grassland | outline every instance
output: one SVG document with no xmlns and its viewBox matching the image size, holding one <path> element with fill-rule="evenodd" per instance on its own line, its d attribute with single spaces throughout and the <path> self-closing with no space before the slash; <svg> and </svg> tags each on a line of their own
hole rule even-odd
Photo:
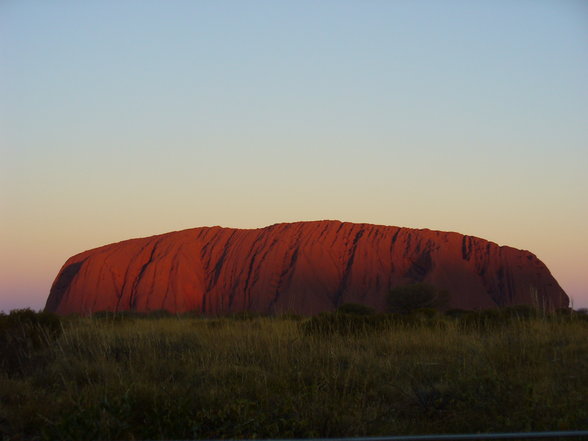
<svg viewBox="0 0 588 441">
<path fill-rule="evenodd" d="M 537 430 L 588 429 L 588 321 L 585 316 L 533 314 L 442 316 L 429 312 L 408 318 L 343 315 L 325 315 L 312 320 L 293 317 L 241 317 L 208 319 L 189 317 L 138 318 L 134 317 L 55 318 L 23 312 L 1 317 L 0 432 L 3 440 L 40 439 L 157 439 L 322 437 Z"/>
</svg>

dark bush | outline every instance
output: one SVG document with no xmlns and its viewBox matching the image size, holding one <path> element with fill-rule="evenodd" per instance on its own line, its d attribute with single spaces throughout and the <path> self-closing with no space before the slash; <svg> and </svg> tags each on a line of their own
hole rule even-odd
<svg viewBox="0 0 588 441">
<path fill-rule="evenodd" d="M 120 311 L 116 312 L 108 311 L 100 311 L 92 314 L 92 319 L 93 319 L 113 324 L 117 323 L 130 322 L 134 320 L 139 314 L 131 311 Z"/>
<path fill-rule="evenodd" d="M 396 314 L 395 319 L 395 323 L 402 326 L 415 328 L 416 327 L 430 327 L 444 326 L 447 320 L 444 317 L 440 312 L 432 308 L 420 308 L 414 310 L 407 314 Z"/>
<path fill-rule="evenodd" d="M 453 309 L 447 310 L 445 313 L 446 316 L 454 319 L 458 319 L 472 312 L 467 310 L 456 308 Z"/>
<path fill-rule="evenodd" d="M 462 317 L 459 322 L 460 328 L 467 330 L 479 330 L 494 329 L 502 322 L 504 322 L 504 316 L 502 316 L 498 310 L 481 310 L 479 311 L 473 311 Z"/>
<path fill-rule="evenodd" d="M 322 313 L 311 318 L 301 323 L 300 328 L 305 335 L 329 335 L 333 334 L 348 335 L 362 335 L 376 330 L 385 328 L 387 324 L 386 317 L 379 315 L 362 315 L 333 312 L 331 313 Z"/>
<path fill-rule="evenodd" d="M 299 314 L 298 314 L 291 312 L 287 312 L 280 314 L 276 317 L 281 320 L 300 321 L 304 319 L 305 317 Z"/>
<path fill-rule="evenodd" d="M 176 314 L 164 309 L 159 309 L 161 310 L 155 310 L 147 312 L 141 315 L 141 318 L 156 319 L 160 319 L 174 317 L 178 316 Z"/>
<path fill-rule="evenodd" d="M 449 301 L 449 293 L 434 286 L 424 283 L 414 283 L 412 284 L 399 286 L 391 290 L 387 299 L 390 312 L 407 314 L 415 310 L 424 308 L 445 309 Z"/>
<path fill-rule="evenodd" d="M 178 315 L 182 318 L 187 319 L 201 319 L 205 318 L 205 315 L 199 310 L 195 309 L 193 310 L 187 311 L 180 314 Z"/>
<path fill-rule="evenodd" d="M 229 314 L 223 317 L 230 320 L 241 321 L 249 321 L 257 319 L 261 317 L 263 317 L 263 315 L 259 313 L 251 311 L 240 311 L 242 312 L 237 312 Z"/>
<path fill-rule="evenodd" d="M 538 309 L 532 306 L 526 305 L 517 305 L 503 308 L 499 310 L 502 315 L 507 319 L 513 319 L 526 320 L 538 317 L 540 313 Z"/>
<path fill-rule="evenodd" d="M 374 315 L 376 311 L 372 308 L 362 304 L 352 303 L 343 303 L 337 310 L 338 313 L 358 315 Z"/>
<path fill-rule="evenodd" d="M 0 368 L 10 373 L 22 372 L 30 362 L 34 361 L 49 344 L 61 334 L 62 330 L 61 322 L 58 316 L 52 313 L 44 312 L 36 312 L 30 309 L 20 309 L 11 311 L 8 315 L 0 315 L 0 354 Z"/>
<path fill-rule="evenodd" d="M 511 322 L 511 317 L 507 314 L 498 309 L 487 309 L 489 310 L 472 311 L 460 317 L 458 324 L 461 329 L 467 331 L 487 331 L 494 330 Z"/>
</svg>

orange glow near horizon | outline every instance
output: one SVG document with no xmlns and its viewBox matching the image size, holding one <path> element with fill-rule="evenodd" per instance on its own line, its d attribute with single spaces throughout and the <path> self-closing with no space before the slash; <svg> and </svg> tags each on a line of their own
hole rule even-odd
<svg viewBox="0 0 588 441">
<path fill-rule="evenodd" d="M 320 5 L 304 0 L 293 2 L 118 2 L 106 0 L 98 2 L 4 2 L 0 23 L 0 309 L 43 306 L 56 273 L 69 256 L 107 243 L 200 226 L 261 227 L 281 222 L 328 219 L 458 232 L 534 252 L 547 266 L 578 307 L 588 307 L 588 203 L 588 132 L 585 125 L 588 112 L 588 28 L 576 2 L 468 2 L 467 9 L 459 2 L 328 2 Z"/>
</svg>

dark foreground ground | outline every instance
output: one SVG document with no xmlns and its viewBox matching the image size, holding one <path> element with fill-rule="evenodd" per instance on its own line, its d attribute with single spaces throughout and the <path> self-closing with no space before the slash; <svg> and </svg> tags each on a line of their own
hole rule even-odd
<svg viewBox="0 0 588 441">
<path fill-rule="evenodd" d="M 41 439 L 156 439 L 325 437 L 588 429 L 588 316 L 574 313 L 544 314 L 524 308 L 497 312 L 441 315 L 429 310 L 403 317 L 350 314 L 331 314 L 308 319 L 296 317 L 267 318 L 243 315 L 216 319 L 181 316 L 153 316 L 149 317 L 100 315 L 90 318 L 63 318 L 21 310 L 0 317 L 0 432 L 2 440 Z"/>
</svg>

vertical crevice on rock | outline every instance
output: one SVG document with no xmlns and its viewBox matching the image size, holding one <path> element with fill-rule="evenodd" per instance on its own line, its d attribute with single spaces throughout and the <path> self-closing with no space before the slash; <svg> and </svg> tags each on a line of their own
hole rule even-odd
<svg viewBox="0 0 588 441">
<path fill-rule="evenodd" d="M 137 293 L 138 286 L 141 281 L 148 266 L 153 262 L 158 243 L 154 242 L 150 255 L 148 259 L 142 266 L 132 286 L 131 293 L 129 300 L 129 310 L 135 310 Z"/>
<path fill-rule="evenodd" d="M 462 239 L 462 258 L 467 261 L 469 261 L 471 256 L 472 250 L 472 238 L 468 236 L 464 236 Z"/>
<path fill-rule="evenodd" d="M 334 306 L 336 307 L 340 306 L 341 302 L 341 298 L 348 287 L 353 265 L 355 259 L 358 243 L 365 231 L 362 227 L 356 234 L 353 240 L 348 259 L 339 284 L 334 296 Z"/>
</svg>

